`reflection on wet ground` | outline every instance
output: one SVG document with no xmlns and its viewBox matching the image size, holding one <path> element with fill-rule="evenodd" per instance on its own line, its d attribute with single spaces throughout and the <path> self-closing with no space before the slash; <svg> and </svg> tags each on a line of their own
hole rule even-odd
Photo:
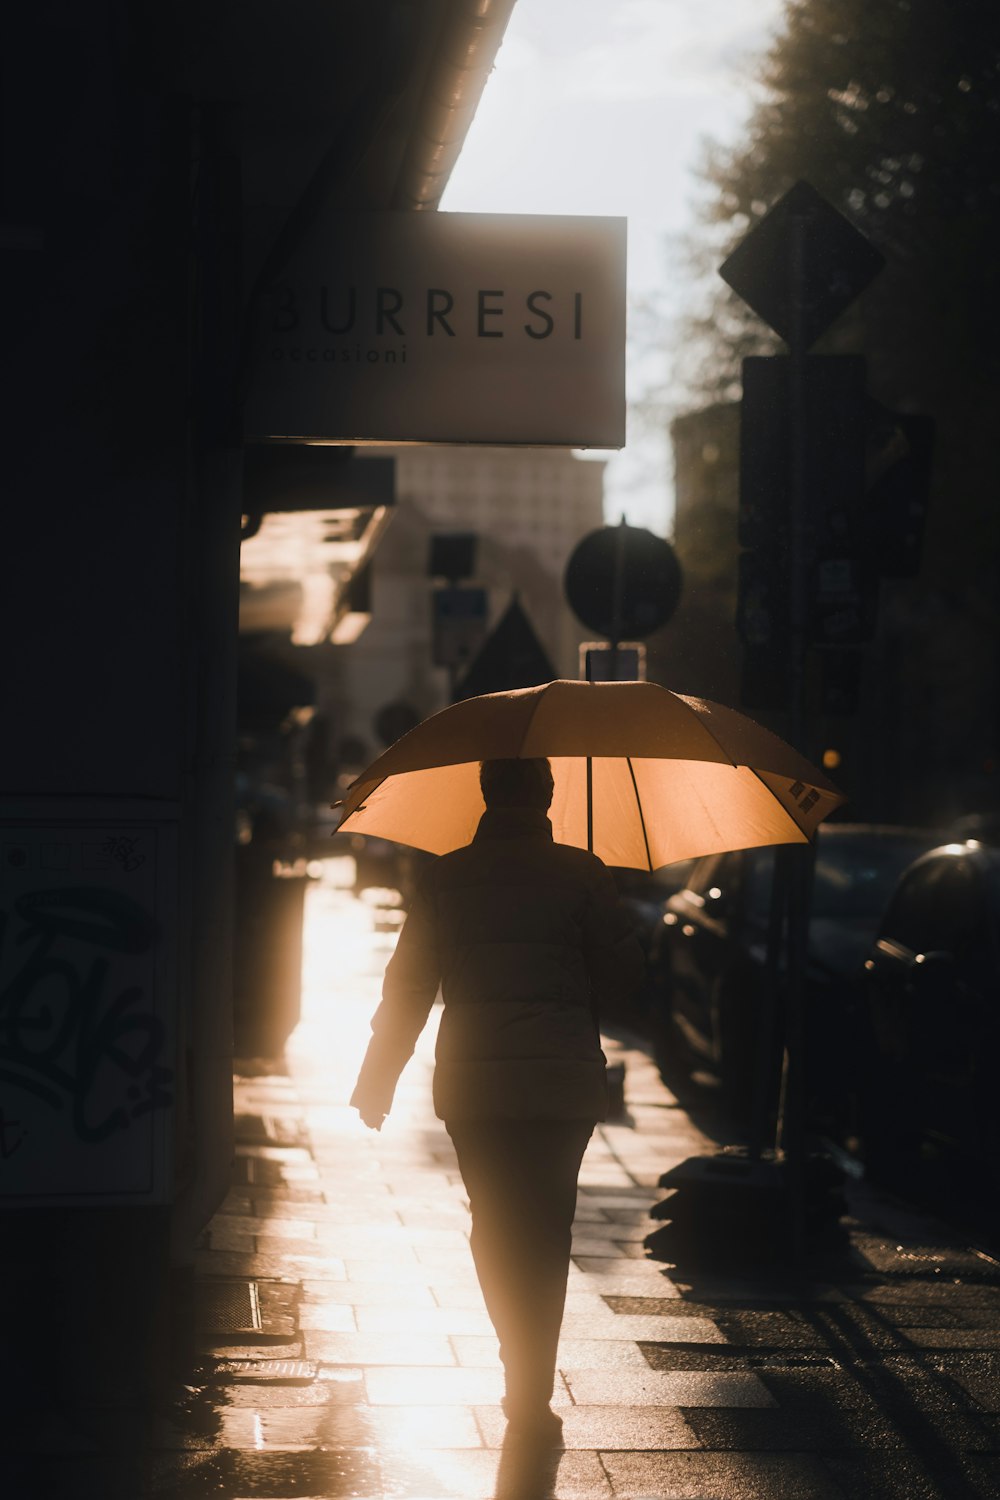
<svg viewBox="0 0 1000 1500">
<path fill-rule="evenodd" d="M 500 1363 L 469 1255 L 466 1201 L 449 1140 L 429 1105 L 434 1016 L 403 1079 L 393 1115 L 381 1134 L 366 1132 L 347 1103 L 398 924 L 397 908 L 354 898 L 345 865 L 330 860 L 308 895 L 303 1016 L 284 1061 L 243 1060 L 235 1080 L 237 1151 L 231 1192 L 205 1233 L 197 1261 L 200 1319 L 198 1357 L 172 1385 L 151 1430 L 124 1394 L 15 1425 L 3 1468 L 11 1496 L 173 1500 L 356 1496 L 368 1500 L 588 1500 L 615 1495 L 833 1500 L 845 1496 L 995 1496 L 1000 1487 L 1000 1279 L 992 1266 L 889 1203 L 858 1200 L 849 1249 L 841 1262 L 802 1279 L 764 1267 L 751 1275 L 670 1268 L 646 1257 L 660 1172 L 710 1144 L 667 1089 L 646 1054 L 627 1038 L 609 1044 L 626 1066 L 627 1115 L 597 1132 L 584 1161 L 554 1405 L 563 1419 L 562 1447 L 541 1449 L 505 1434 Z"/>
</svg>

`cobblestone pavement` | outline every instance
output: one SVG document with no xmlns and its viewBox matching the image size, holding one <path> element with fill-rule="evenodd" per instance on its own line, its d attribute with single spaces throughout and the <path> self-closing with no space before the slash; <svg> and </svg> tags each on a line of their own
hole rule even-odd
<svg viewBox="0 0 1000 1500">
<path fill-rule="evenodd" d="M 872 1196 L 856 1198 L 850 1248 L 836 1272 L 813 1278 L 672 1275 L 644 1251 L 661 1171 L 714 1144 L 681 1108 L 638 1043 L 608 1043 L 626 1067 L 627 1115 L 598 1129 L 584 1161 L 554 1404 L 564 1419 L 564 1450 L 539 1453 L 504 1440 L 501 1369 L 469 1255 L 467 1206 L 449 1140 L 430 1106 L 431 1024 L 403 1078 L 393 1114 L 380 1136 L 365 1131 L 347 1104 L 399 916 L 338 886 L 343 870 L 332 860 L 308 897 L 304 1017 L 282 1071 L 262 1063 L 243 1064 L 235 1082 L 238 1152 L 232 1192 L 206 1234 L 197 1264 L 202 1305 L 255 1284 L 259 1318 L 223 1311 L 216 1331 L 204 1324 L 203 1362 L 176 1410 L 157 1427 L 153 1494 L 179 1497 L 408 1497 L 412 1500 L 637 1497 L 774 1497 L 778 1500 L 1000 1495 L 1000 1267 L 942 1235 L 940 1228 Z"/>
</svg>

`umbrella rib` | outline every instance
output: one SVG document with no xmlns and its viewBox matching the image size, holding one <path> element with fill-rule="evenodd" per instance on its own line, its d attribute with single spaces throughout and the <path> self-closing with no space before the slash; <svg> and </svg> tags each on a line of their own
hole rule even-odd
<svg viewBox="0 0 1000 1500">
<path fill-rule="evenodd" d="M 351 812 L 351 813 L 341 817 L 341 824 L 345 821 L 347 816 L 352 816 L 356 813 L 366 810 L 367 798 L 380 788 L 388 778 L 384 776 L 377 779 L 361 802 Z M 343 798 L 333 806 L 342 805 L 346 802 L 347 798 Z M 335 834 L 339 830 L 340 824 L 337 829 L 333 830 Z M 348 788 L 348 795 L 349 797 L 351 788 Z"/>
<path fill-rule="evenodd" d="M 626 757 L 626 762 L 629 770 L 643 837 L 648 869 L 652 872 L 653 868 L 648 840 L 647 832 L 641 800 L 638 791 L 636 779 L 631 757 Z"/>
<path fill-rule="evenodd" d="M 518 754 L 518 758 L 520 758 L 520 749 L 522 749 L 533 725 L 534 719 L 538 712 L 544 696 L 544 689 L 551 685 L 550 683 L 542 685 L 543 691 L 539 692 L 532 703 L 528 720 L 521 734 L 520 746 Z"/>
<path fill-rule="evenodd" d="M 682 694 L 672 693 L 671 696 L 684 707 L 687 712 L 693 717 L 702 731 L 708 735 L 723 753 L 731 766 L 738 767 L 741 763 L 735 760 L 729 750 L 720 740 L 712 729 L 685 700 Z"/>
</svg>

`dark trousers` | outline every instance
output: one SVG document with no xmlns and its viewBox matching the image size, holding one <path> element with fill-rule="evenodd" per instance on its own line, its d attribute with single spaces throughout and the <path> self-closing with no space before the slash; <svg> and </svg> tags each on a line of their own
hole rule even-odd
<svg viewBox="0 0 1000 1500">
<path fill-rule="evenodd" d="M 470 1202 L 472 1218 L 471 1247 L 486 1305 L 500 1344 L 509 1404 L 529 1406 L 548 1402 L 552 1394 L 558 1341 L 564 1308 L 580 1163 L 594 1126 L 591 1120 L 523 1120 L 447 1121 Z"/>
</svg>

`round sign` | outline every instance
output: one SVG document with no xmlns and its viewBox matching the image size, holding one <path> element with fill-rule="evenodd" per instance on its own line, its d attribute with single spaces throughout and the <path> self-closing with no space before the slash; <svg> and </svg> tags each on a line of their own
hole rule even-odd
<svg viewBox="0 0 1000 1500">
<path fill-rule="evenodd" d="M 578 544 L 568 560 L 564 582 L 567 600 L 580 621 L 600 636 L 612 641 L 645 638 L 666 623 L 674 613 L 681 595 L 682 571 L 672 545 L 646 529 L 621 524 L 615 527 L 605 527 L 587 534 Z"/>
</svg>

